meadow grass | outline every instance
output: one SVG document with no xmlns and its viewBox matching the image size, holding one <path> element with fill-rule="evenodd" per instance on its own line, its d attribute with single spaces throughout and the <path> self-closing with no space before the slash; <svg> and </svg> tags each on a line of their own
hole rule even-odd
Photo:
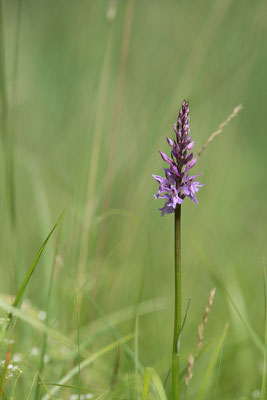
<svg viewBox="0 0 267 400">
<path fill-rule="evenodd" d="M 197 163 L 205 186 L 199 194 L 199 207 L 188 201 L 184 204 L 182 216 L 183 316 L 191 298 L 181 342 L 181 399 L 239 400 L 266 398 L 266 284 L 261 272 L 266 254 L 266 118 L 266 2 L 259 0 L 204 0 L 159 2 L 134 0 L 103 1 L 0 0 L 0 99 L 1 105 L 0 222 L 1 395 L 2 399 L 149 399 L 172 399 L 171 366 L 174 291 L 173 272 L 173 221 L 171 217 L 162 219 L 153 198 L 157 188 L 150 174 L 161 172 L 162 164 L 157 152 L 162 146 L 165 136 L 170 135 L 182 99 L 190 99 L 191 127 L 196 149 L 200 149 L 238 103 L 244 108 L 201 155 Z M 185 389 L 188 356 L 194 353 L 198 340 L 198 327 L 203 317 L 209 292 L 215 285 L 217 290 L 205 329 L 202 348 L 195 359 L 192 378 Z M 54 232 L 49 235 L 69 198 L 70 203 Z"/>
</svg>

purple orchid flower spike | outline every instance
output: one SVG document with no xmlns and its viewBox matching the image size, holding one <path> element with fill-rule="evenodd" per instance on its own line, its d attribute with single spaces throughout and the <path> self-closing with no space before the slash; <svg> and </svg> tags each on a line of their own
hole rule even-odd
<svg viewBox="0 0 267 400">
<path fill-rule="evenodd" d="M 153 177 L 159 185 L 158 191 L 154 197 L 162 199 L 166 202 L 163 207 L 159 209 L 162 216 L 174 213 L 174 262 L 175 270 L 174 279 L 175 283 L 174 310 L 174 326 L 172 356 L 172 388 L 173 386 L 172 396 L 173 400 L 180 400 L 180 353 L 182 329 L 182 298 L 181 291 L 182 285 L 181 262 L 181 205 L 187 196 L 196 204 L 198 204 L 196 194 L 203 185 L 196 180 L 202 174 L 194 175 L 190 175 L 190 170 L 195 166 L 197 159 L 193 154 L 192 150 L 194 146 L 190 132 L 189 105 L 188 101 L 184 101 L 179 111 L 177 122 L 174 126 L 175 138 L 166 138 L 167 142 L 171 149 L 170 157 L 164 153 L 160 151 L 161 158 L 168 164 L 164 170 L 166 176 L 153 175 Z"/>
<path fill-rule="evenodd" d="M 170 214 L 174 212 L 177 205 L 182 203 L 186 196 L 190 198 L 194 203 L 199 204 L 194 193 L 198 192 L 200 187 L 205 186 L 194 180 L 201 174 L 193 176 L 189 176 L 188 171 L 196 165 L 197 157 L 194 158 L 192 150 L 194 143 L 190 135 L 189 103 L 188 101 L 184 101 L 179 111 L 177 122 L 174 126 L 175 138 L 174 140 L 167 137 L 167 142 L 171 148 L 171 158 L 161 151 L 159 152 L 164 162 L 169 163 L 169 168 L 165 169 L 165 179 L 157 175 L 152 175 L 155 180 L 159 183 L 159 189 L 155 197 L 164 199 L 165 203 L 164 207 L 160 208 L 161 215 Z"/>
</svg>

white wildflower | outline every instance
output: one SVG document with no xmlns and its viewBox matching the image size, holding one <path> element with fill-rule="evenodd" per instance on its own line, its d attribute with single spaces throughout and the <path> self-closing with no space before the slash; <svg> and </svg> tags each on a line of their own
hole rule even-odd
<svg viewBox="0 0 267 400">
<path fill-rule="evenodd" d="M 47 316 L 47 315 L 46 311 L 42 310 L 40 310 L 37 315 L 38 319 L 42 321 L 46 320 Z"/>
<path fill-rule="evenodd" d="M 19 376 L 22 372 L 22 371 L 19 366 L 12 363 L 11 363 L 7 365 L 6 379 L 11 379 L 14 375 Z M 1 360 L 0 363 L 0 367 L 4 368 L 5 366 L 6 361 L 5 360 Z"/>
<path fill-rule="evenodd" d="M 28 299 L 26 298 L 23 302 L 21 307 L 22 311 L 24 311 L 30 308 L 32 303 L 31 303 L 30 299 Z"/>
<path fill-rule="evenodd" d="M 30 354 L 33 356 L 38 356 L 40 352 L 39 348 L 37 347 L 33 347 L 31 350 Z"/>
<path fill-rule="evenodd" d="M 44 358 L 44 363 L 48 363 L 50 359 L 47 353 L 46 355 L 45 353 Z"/>
<path fill-rule="evenodd" d="M 115 18 L 117 10 L 116 9 L 116 0 L 110 0 L 109 3 L 109 4 L 106 16 L 107 16 L 107 19 L 111 21 L 112 20 Z"/>
<path fill-rule="evenodd" d="M 252 394 L 252 398 L 255 399 L 259 399 L 261 395 L 261 391 L 258 389 L 257 389 L 253 391 Z"/>
<path fill-rule="evenodd" d="M 21 362 L 22 358 L 21 354 L 17 353 L 16 352 L 13 356 L 13 361 L 15 362 L 19 362 L 17 363 Z"/>
</svg>

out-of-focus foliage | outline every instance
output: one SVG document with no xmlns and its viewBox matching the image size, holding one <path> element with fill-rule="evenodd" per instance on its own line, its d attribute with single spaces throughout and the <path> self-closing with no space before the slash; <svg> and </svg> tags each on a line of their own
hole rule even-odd
<svg viewBox="0 0 267 400">
<path fill-rule="evenodd" d="M 170 365 L 172 336 L 173 266 L 173 216 L 160 217 L 153 195 L 158 189 L 150 174 L 161 173 L 162 165 L 158 150 L 167 151 L 166 136 L 171 134 L 182 99 L 189 99 L 191 110 L 191 128 L 197 150 L 237 104 L 243 103 L 243 110 L 201 156 L 192 173 L 204 172 L 200 180 L 206 185 L 198 194 L 199 206 L 188 200 L 183 204 L 183 289 L 184 311 L 189 297 L 191 302 L 182 339 L 183 367 L 197 343 L 197 333 L 211 288 L 217 285 L 217 292 L 204 335 L 207 349 L 194 367 L 194 373 L 186 399 L 196 399 L 212 356 L 227 321 L 230 327 L 208 388 L 211 399 L 217 383 L 216 399 L 249 399 L 258 395 L 263 367 L 263 353 L 256 344 L 254 335 L 264 343 L 264 294 L 261 269 L 266 255 L 267 219 L 266 151 L 267 57 L 267 3 L 263 0 L 196 0 L 190 1 L 120 0 L 116 2 L 85 0 L 2 0 L 1 51 L 5 69 L 0 78 L 5 83 L 8 107 L 6 127 L 2 127 L 0 169 L 0 250 L 1 294 L 14 295 L 36 253 L 69 198 L 71 202 L 64 216 L 50 301 L 50 325 L 77 344 L 77 310 L 79 322 L 79 339 L 87 353 L 80 355 L 81 360 L 131 332 L 138 332 L 138 338 L 102 356 L 69 381 L 69 385 L 86 387 L 99 392 L 114 389 L 114 398 L 142 398 L 143 370 L 134 366 L 138 359 L 144 367 L 153 367 L 164 383 Z M 19 319 L 14 332 L 14 352 L 22 355 L 22 373 L 17 386 L 22 400 L 26 399 L 39 364 L 39 357 L 29 352 L 42 344 L 40 333 Z M 46 311 L 48 289 L 55 248 L 56 233 L 47 246 L 26 294 L 35 308 Z M 49 339 L 47 346 L 48 363 L 44 367 L 42 378 L 44 382 L 57 382 L 78 364 L 78 359 Z M 78 390 L 60 389 L 60 398 L 67 399 Z M 147 301 L 146 311 L 136 319 L 137 305 Z M 15 214 L 10 207 L 10 184 L 15 194 Z M 13 165 L 14 181 L 5 175 L 6 165 Z M 4 133 L 12 139 L 6 148 Z M 167 395 L 170 389 L 168 380 L 166 387 Z"/>
</svg>

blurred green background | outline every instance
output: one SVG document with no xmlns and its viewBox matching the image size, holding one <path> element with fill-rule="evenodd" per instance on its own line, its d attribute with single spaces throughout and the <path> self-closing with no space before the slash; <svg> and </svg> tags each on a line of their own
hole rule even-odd
<svg viewBox="0 0 267 400">
<path fill-rule="evenodd" d="M 66 383 L 108 393 L 106 398 L 141 399 L 142 371 L 136 372 L 137 362 L 154 367 L 164 383 L 171 361 L 173 314 L 173 216 L 161 217 L 158 209 L 162 203 L 152 198 L 158 187 L 150 175 L 162 173 L 163 164 L 157 150 L 168 151 L 165 136 L 173 135 L 172 127 L 183 99 L 189 99 L 191 111 L 191 132 L 195 140 L 195 152 L 203 145 L 209 136 L 240 102 L 244 108 L 201 155 L 193 172 L 204 172 L 200 181 L 206 185 L 198 194 L 199 206 L 187 199 L 182 208 L 183 284 L 184 312 L 189 298 L 191 302 L 182 338 L 182 366 L 186 367 L 188 356 L 197 346 L 197 330 L 203 316 L 210 290 L 216 285 L 217 290 L 204 335 L 205 351 L 195 366 L 192 380 L 183 398 L 196 399 L 213 353 L 226 323 L 230 324 L 226 340 L 210 377 L 205 399 L 258 399 L 263 370 L 264 330 L 264 290 L 262 269 L 266 252 L 266 207 L 267 193 L 266 178 L 267 24 L 267 3 L 263 0 L 165 0 L 120 0 L 116 1 L 92 0 L 1 0 L 1 75 L 0 244 L 1 294 L 14 295 L 37 251 L 53 226 L 67 201 L 71 199 L 59 229 L 48 243 L 26 293 L 32 308 L 47 311 L 47 298 L 55 251 L 56 258 L 48 324 L 75 342 L 83 343 L 89 356 L 118 338 L 134 331 L 138 338 L 106 354 Z M 32 348 L 40 348 L 42 334 L 19 318 L 14 333 L 13 353 L 21 355 L 22 372 L 15 392 L 17 399 L 26 399 L 39 365 L 39 356 L 33 356 Z M 83 354 L 70 358 L 67 349 L 66 358 L 58 342 L 48 338 L 46 364 L 42 371 L 42 381 L 55 383 L 83 359 Z M 55 398 L 68 399 L 77 389 L 58 389 Z M 5 389 L 10 396 L 15 383 L 10 379 Z M 94 331 L 95 321 L 101 322 L 102 330 Z M 115 326 L 114 312 L 123 320 Z M 145 309 L 147 313 L 136 318 L 139 309 Z M 169 379 L 166 385 L 167 394 L 171 391 Z M 39 396 L 47 393 L 42 384 Z M 35 388 L 29 398 L 36 398 Z M 149 398 L 156 398 L 152 391 Z"/>
</svg>

